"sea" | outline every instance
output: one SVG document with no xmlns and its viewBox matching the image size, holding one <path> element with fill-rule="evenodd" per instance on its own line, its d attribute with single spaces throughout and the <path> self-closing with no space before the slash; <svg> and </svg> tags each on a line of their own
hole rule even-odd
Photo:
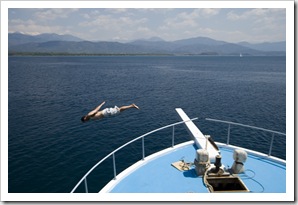
<svg viewBox="0 0 298 205">
<path fill-rule="evenodd" d="M 8 61 L 8 193 L 69 193 L 81 178 L 99 161 L 114 150 L 131 140 L 160 127 L 181 121 L 174 108 L 182 108 L 190 118 L 198 118 L 194 122 L 203 133 L 210 135 L 215 141 L 227 143 L 228 125 L 205 120 L 209 118 L 230 121 L 286 133 L 286 56 L 116 56 L 9 56 Z M 229 144 L 240 146 L 268 154 L 271 141 L 271 133 L 244 128 L 231 126 L 231 131 Z M 135 103 L 141 110 L 129 109 L 114 117 L 82 123 L 80 118 L 103 102 L 105 101 L 103 108 L 128 105 Z M 114 177 L 112 158 L 108 158 L 101 167 L 96 169 L 87 178 L 89 192 L 97 192 Z M 142 142 L 139 140 L 115 153 L 116 171 L 118 174 L 128 166 L 142 158 Z M 145 137 L 144 143 L 146 156 L 172 145 L 172 127 Z M 286 137 L 282 135 L 275 135 L 271 155 L 286 159 Z M 175 130 L 175 145 L 191 139 L 183 125 L 176 125 Z M 84 183 L 78 187 L 77 192 L 84 192 Z"/>
</svg>

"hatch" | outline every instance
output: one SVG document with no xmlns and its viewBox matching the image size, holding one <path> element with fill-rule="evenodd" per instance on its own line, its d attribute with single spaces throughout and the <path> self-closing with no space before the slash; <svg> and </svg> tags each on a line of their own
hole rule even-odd
<svg viewBox="0 0 298 205">
<path fill-rule="evenodd" d="M 238 176 L 231 175 L 229 176 L 210 176 L 206 177 L 207 182 L 212 186 L 213 190 L 209 188 L 209 191 L 213 193 L 228 192 L 249 192 L 248 188 L 247 188 L 243 182 Z"/>
</svg>

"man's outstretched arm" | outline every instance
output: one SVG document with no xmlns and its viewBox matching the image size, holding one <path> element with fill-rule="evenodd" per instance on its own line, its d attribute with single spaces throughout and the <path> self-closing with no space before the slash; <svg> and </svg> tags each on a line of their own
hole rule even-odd
<svg viewBox="0 0 298 205">
<path fill-rule="evenodd" d="M 105 101 L 103 102 L 97 107 L 95 109 L 88 113 L 88 116 L 92 116 L 96 114 L 105 103 Z"/>
</svg>

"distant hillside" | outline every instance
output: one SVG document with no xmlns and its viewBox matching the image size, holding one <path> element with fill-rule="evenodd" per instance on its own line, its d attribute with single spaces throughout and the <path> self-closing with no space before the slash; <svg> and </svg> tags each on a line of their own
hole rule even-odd
<svg viewBox="0 0 298 205">
<path fill-rule="evenodd" d="M 74 41 L 78 42 L 79 41 L 83 41 L 83 39 L 70 35 L 60 35 L 53 33 L 48 33 L 37 35 L 28 35 L 16 32 L 17 33 L 9 33 L 8 38 L 9 47 L 10 46 L 19 45 L 27 43 L 39 43 L 51 41 Z"/>
<path fill-rule="evenodd" d="M 18 33 L 9 34 L 9 54 L 20 53 L 56 53 L 79 54 L 155 54 L 178 55 L 239 55 L 240 53 L 243 55 L 285 55 L 285 50 L 281 49 L 284 45 L 285 48 L 285 42 L 281 42 L 261 44 L 251 44 L 244 42 L 237 44 L 220 41 L 205 37 L 201 37 L 171 41 L 165 41 L 158 37 L 153 37 L 149 39 L 141 39 L 126 43 L 112 42 L 95 42 L 85 41 L 79 38 L 69 35 L 45 34 L 34 36 L 26 35 Z"/>
<path fill-rule="evenodd" d="M 156 53 L 160 53 L 160 50 L 153 49 L 155 48 L 150 49 L 146 47 L 132 45 L 115 42 L 97 42 L 83 41 L 79 42 L 65 41 L 48 41 L 50 42 L 36 43 L 28 43 L 20 45 L 15 46 L 11 46 L 9 50 L 10 53 L 56 53 L 81 54 L 137 54 Z"/>
<path fill-rule="evenodd" d="M 253 44 L 246 42 L 242 42 L 238 43 L 238 44 L 249 48 L 258 50 L 263 51 L 279 51 L 286 52 L 286 42 L 284 41 L 280 41 L 282 42 L 272 42 L 274 43 L 267 42 L 255 44 Z"/>
<path fill-rule="evenodd" d="M 191 45 L 200 44 L 200 45 L 217 46 L 222 45 L 228 43 L 223 41 L 219 41 L 206 37 L 195 37 L 197 38 L 192 38 L 179 40 L 172 42 L 178 45 L 184 45 L 182 46 Z"/>
</svg>

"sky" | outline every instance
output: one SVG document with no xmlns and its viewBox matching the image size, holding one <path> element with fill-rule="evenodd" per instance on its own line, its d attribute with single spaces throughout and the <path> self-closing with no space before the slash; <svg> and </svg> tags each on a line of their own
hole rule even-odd
<svg viewBox="0 0 298 205">
<path fill-rule="evenodd" d="M 55 8 L 8 8 L 8 32 L 19 32 L 34 35 L 45 33 L 70 34 L 85 40 L 94 41 L 113 41 L 124 42 L 139 39 L 147 39 L 153 37 L 159 37 L 167 41 L 171 41 L 197 37 L 201 36 L 234 43 L 245 41 L 252 43 L 286 41 L 286 8 L 254 8 L 250 9 L 246 8 L 182 8 L 132 8 L 128 9 L 124 8 L 100 8 L 96 9 L 82 8 L 78 9 L 68 8 L 63 9 Z"/>
</svg>

